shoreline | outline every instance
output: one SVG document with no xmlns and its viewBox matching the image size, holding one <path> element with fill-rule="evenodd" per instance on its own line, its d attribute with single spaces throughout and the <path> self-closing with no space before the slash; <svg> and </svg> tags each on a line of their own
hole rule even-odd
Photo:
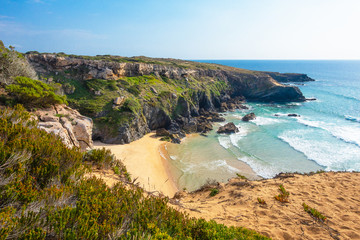
<svg viewBox="0 0 360 240">
<path fill-rule="evenodd" d="M 126 167 L 131 176 L 132 179 L 136 179 L 136 182 L 140 183 L 141 187 L 150 192 L 155 192 L 157 191 L 171 198 L 178 190 L 177 184 L 171 174 L 168 161 L 161 152 L 166 150 L 164 148 L 166 142 L 161 141 L 153 132 L 148 134 L 147 134 L 141 138 L 128 144 L 106 144 L 99 141 L 94 141 L 94 148 L 100 148 L 104 147 L 111 150 L 118 160 L 121 160 Z"/>
</svg>

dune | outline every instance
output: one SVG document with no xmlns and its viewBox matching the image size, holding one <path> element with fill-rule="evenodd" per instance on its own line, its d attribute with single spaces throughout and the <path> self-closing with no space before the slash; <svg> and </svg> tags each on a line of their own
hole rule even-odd
<svg viewBox="0 0 360 240">
<path fill-rule="evenodd" d="M 288 174 L 272 179 L 252 181 L 236 178 L 231 180 L 226 184 L 219 184 L 219 193 L 213 197 L 209 195 L 211 188 L 196 192 L 179 194 L 180 199 L 172 200 L 173 206 L 180 210 L 188 213 L 193 217 L 211 219 L 229 226 L 241 226 L 255 230 L 262 234 L 275 239 L 360 239 L 360 198 L 358 194 L 360 190 L 360 173 L 342 172 L 328 172 L 310 175 Z M 279 187 L 281 183 L 290 194 L 287 203 L 278 202 L 273 196 L 280 194 Z M 327 218 L 324 222 L 304 211 L 303 203 L 317 210 Z M 260 204 L 257 198 L 264 200 L 267 204 Z"/>
<path fill-rule="evenodd" d="M 150 133 L 140 139 L 127 144 L 105 144 L 98 141 L 94 142 L 94 148 L 100 148 L 104 147 L 111 150 L 116 157 L 123 162 L 131 176 L 131 178 L 136 180 L 140 185 L 141 187 L 150 192 L 160 192 L 166 196 L 173 197 L 178 190 L 169 170 L 167 160 L 159 153 L 164 150 L 165 142 L 159 140 L 155 135 L 155 133 Z M 109 185 L 113 185 L 113 177 L 109 176 L 105 180 L 110 180 Z M 103 174 L 98 174 L 103 176 Z"/>
</svg>

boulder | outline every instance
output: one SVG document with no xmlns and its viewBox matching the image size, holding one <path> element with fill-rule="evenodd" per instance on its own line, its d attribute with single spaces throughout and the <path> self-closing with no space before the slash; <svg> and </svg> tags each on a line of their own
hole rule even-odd
<svg viewBox="0 0 360 240">
<path fill-rule="evenodd" d="M 247 122 L 251 120 L 253 120 L 257 117 L 256 116 L 254 113 L 250 113 L 246 115 L 242 118 L 242 121 L 246 121 Z"/>
<path fill-rule="evenodd" d="M 171 141 L 171 143 L 180 144 L 181 142 L 182 141 L 178 138 L 172 138 Z"/>
<path fill-rule="evenodd" d="M 296 114 L 289 114 L 286 116 L 291 117 L 300 117 L 300 115 Z"/>
<path fill-rule="evenodd" d="M 114 99 L 113 104 L 119 106 L 123 104 L 125 100 L 125 98 L 123 95 L 122 97 L 118 97 Z"/>
<path fill-rule="evenodd" d="M 99 96 L 103 95 L 102 94 L 102 93 L 99 89 L 98 91 L 94 91 L 94 95 Z"/>
<path fill-rule="evenodd" d="M 213 129 L 212 124 L 209 122 L 200 122 L 199 124 L 198 122 L 197 131 L 198 132 L 205 133 Z"/>
<path fill-rule="evenodd" d="M 164 128 L 160 128 L 156 130 L 156 135 L 159 136 L 170 136 L 170 135 L 169 131 Z"/>
<path fill-rule="evenodd" d="M 157 90 L 155 88 L 151 87 L 150 86 L 150 90 L 155 94 L 158 94 Z"/>
<path fill-rule="evenodd" d="M 192 133 L 197 132 L 197 125 L 195 121 L 191 121 L 183 126 L 183 130 L 187 133 Z"/>
<path fill-rule="evenodd" d="M 64 144 L 71 148 L 74 147 L 80 147 L 80 149 L 85 150 L 91 149 L 93 147 L 92 136 L 93 124 L 92 119 L 84 116 L 79 113 L 79 112 L 64 105 L 57 105 L 46 109 L 42 109 L 35 112 L 34 113 L 39 120 L 38 127 L 44 130 L 49 133 L 53 133 L 59 136 L 62 140 Z"/>
<path fill-rule="evenodd" d="M 218 128 L 217 133 L 225 133 L 227 134 L 239 132 L 239 130 L 235 125 L 233 122 L 230 122 L 223 126 L 219 127 L 219 130 Z"/>
<path fill-rule="evenodd" d="M 240 104 L 238 106 L 239 109 L 244 109 L 245 110 L 249 109 L 247 106 Z"/>
</svg>

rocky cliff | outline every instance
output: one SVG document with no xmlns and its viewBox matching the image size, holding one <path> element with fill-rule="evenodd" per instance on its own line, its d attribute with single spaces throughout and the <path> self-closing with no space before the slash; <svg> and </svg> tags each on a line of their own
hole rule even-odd
<svg viewBox="0 0 360 240">
<path fill-rule="evenodd" d="M 300 90 L 296 87 L 282 85 L 275 81 L 274 78 L 282 82 L 297 81 L 312 81 L 304 74 L 287 74 L 253 71 L 212 64 L 204 64 L 199 63 L 188 66 L 186 65 L 182 66 L 178 64 L 156 64 L 144 62 L 125 62 L 84 59 L 80 57 L 69 57 L 59 56 L 55 54 L 28 54 L 26 57 L 38 73 L 42 74 L 46 74 L 50 72 L 56 73 L 70 71 L 76 74 L 78 78 L 83 80 L 96 79 L 116 80 L 122 77 L 127 77 L 147 75 L 153 74 L 158 77 L 164 76 L 170 79 L 180 80 L 184 78 L 187 82 L 189 77 L 197 79 L 208 78 L 219 81 L 228 81 L 233 88 L 232 95 L 245 97 L 252 100 L 261 101 L 287 102 L 292 101 L 304 101 L 305 99 Z M 212 65 L 212 68 L 207 66 Z"/>
<path fill-rule="evenodd" d="M 305 98 L 297 87 L 282 85 L 273 78 L 284 81 L 292 79 L 306 81 L 304 75 L 269 73 L 241 69 L 218 65 L 170 59 L 154 59 L 142 57 L 127 58 L 112 56 L 98 56 L 94 57 L 82 56 L 67 56 L 63 54 L 46 54 L 30 53 L 25 56 L 41 78 L 47 81 L 61 83 L 68 94 L 70 105 L 84 114 L 93 118 L 95 125 L 93 137 L 108 143 L 127 143 L 137 139 L 152 130 L 163 128 L 169 129 L 176 143 L 184 132 L 192 132 L 210 130 L 209 125 L 212 119 L 200 118 L 201 112 L 206 115 L 213 116 L 209 112 L 229 110 L 244 107 L 240 104 L 245 101 L 279 102 L 304 101 Z"/>
</svg>

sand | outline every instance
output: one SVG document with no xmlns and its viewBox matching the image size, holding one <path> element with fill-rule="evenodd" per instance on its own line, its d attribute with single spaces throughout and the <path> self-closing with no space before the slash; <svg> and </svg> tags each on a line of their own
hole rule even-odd
<svg viewBox="0 0 360 240">
<path fill-rule="evenodd" d="M 155 137 L 155 133 L 150 133 L 140 139 L 130 143 L 131 144 L 106 144 L 99 142 L 94 142 L 94 148 L 100 148 L 104 147 L 111 150 L 114 155 L 123 162 L 131 176 L 132 181 L 134 179 L 146 190 L 150 192 L 154 192 L 158 191 L 162 193 L 166 196 L 171 197 L 178 191 L 177 187 L 171 176 L 167 162 L 167 159 L 161 157 L 160 151 L 164 151 L 164 142 L 159 140 L 159 138 Z M 109 179 L 114 180 L 113 176 L 108 176 L 105 180 Z M 109 186 L 114 183 L 109 182 Z"/>
<path fill-rule="evenodd" d="M 307 175 L 291 174 L 286 178 L 277 178 L 265 180 L 251 181 L 238 179 L 232 179 L 226 184 L 221 185 L 220 193 L 213 197 L 209 196 L 210 189 L 195 193 L 185 193 L 181 199 L 172 201 L 177 209 L 187 212 L 190 216 L 211 219 L 229 226 L 243 226 L 257 231 L 274 239 L 360 239 L 360 173 L 341 173 L 328 172 L 309 176 Z M 328 218 L 324 222 L 317 220 L 303 210 L 303 202 L 317 210 Z M 279 194 L 279 184 L 283 184 L 286 190 L 290 192 L 289 203 L 282 203 L 274 199 L 274 196 Z M 266 206 L 258 203 L 258 197 L 266 201 Z"/>
</svg>

